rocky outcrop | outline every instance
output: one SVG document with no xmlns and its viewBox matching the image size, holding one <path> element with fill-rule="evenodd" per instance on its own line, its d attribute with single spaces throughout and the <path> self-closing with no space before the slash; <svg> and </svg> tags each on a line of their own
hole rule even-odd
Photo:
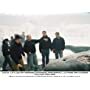
<svg viewBox="0 0 90 90">
<path fill-rule="evenodd" d="M 85 51 L 87 52 L 83 52 L 71 55 L 61 59 L 62 60 L 54 60 L 47 65 L 44 70 L 47 71 L 90 71 L 90 51 Z"/>
<path fill-rule="evenodd" d="M 75 53 L 86 51 L 90 50 L 90 47 L 88 46 L 78 46 L 66 45 L 65 49 L 68 49 Z"/>
</svg>

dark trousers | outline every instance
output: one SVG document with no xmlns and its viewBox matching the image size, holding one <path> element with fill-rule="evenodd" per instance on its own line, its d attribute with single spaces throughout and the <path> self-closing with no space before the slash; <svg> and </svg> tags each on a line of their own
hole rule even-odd
<svg viewBox="0 0 90 90">
<path fill-rule="evenodd" d="M 8 63 L 10 67 L 13 71 L 13 68 L 11 60 L 9 55 L 3 57 L 5 58 L 3 65 L 3 71 L 6 71 L 6 67 Z"/>
<path fill-rule="evenodd" d="M 63 51 L 61 50 L 55 50 L 55 58 L 58 59 L 60 58 L 58 57 L 62 58 L 63 56 Z"/>
<path fill-rule="evenodd" d="M 49 50 L 42 50 L 42 64 L 44 68 L 45 66 L 45 65 L 49 63 Z"/>
</svg>

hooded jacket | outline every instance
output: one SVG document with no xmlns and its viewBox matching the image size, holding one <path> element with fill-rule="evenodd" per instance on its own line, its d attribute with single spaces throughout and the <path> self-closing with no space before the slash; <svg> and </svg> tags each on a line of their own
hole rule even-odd
<svg viewBox="0 0 90 90">
<path fill-rule="evenodd" d="M 8 40 L 4 39 L 6 40 L 3 40 L 2 50 L 3 56 L 6 56 L 10 54 L 10 48 L 8 44 L 5 42 Z"/>
<path fill-rule="evenodd" d="M 43 50 L 47 50 L 51 49 L 51 39 L 47 36 L 45 36 L 41 38 L 40 41 L 39 48 L 40 52 Z"/>
</svg>

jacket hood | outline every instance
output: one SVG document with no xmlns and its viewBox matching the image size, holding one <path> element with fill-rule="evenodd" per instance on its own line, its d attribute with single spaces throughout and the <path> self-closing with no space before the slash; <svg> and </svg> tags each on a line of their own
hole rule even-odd
<svg viewBox="0 0 90 90">
<path fill-rule="evenodd" d="M 9 41 L 8 39 L 4 39 L 3 42 L 3 44 L 7 44 L 5 43 Z"/>
</svg>

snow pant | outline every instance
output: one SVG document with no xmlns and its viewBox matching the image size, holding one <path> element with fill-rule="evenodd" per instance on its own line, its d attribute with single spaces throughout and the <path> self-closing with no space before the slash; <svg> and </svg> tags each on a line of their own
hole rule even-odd
<svg viewBox="0 0 90 90">
<path fill-rule="evenodd" d="M 63 51 L 61 50 L 55 50 L 55 58 L 58 59 L 60 58 L 58 57 L 62 58 L 63 56 Z"/>
<path fill-rule="evenodd" d="M 46 64 L 47 65 L 49 62 L 49 50 L 42 50 L 41 54 L 42 52 L 42 65 L 44 68 Z"/>
<path fill-rule="evenodd" d="M 8 70 L 6 68 L 7 64 L 9 64 L 9 66 L 11 69 L 12 70 L 13 70 L 13 66 L 11 60 L 10 55 L 6 55 L 8 56 L 4 56 L 5 59 L 3 63 L 3 71 L 4 71 Z"/>
<path fill-rule="evenodd" d="M 27 59 L 28 65 L 28 70 L 37 71 L 38 67 L 38 63 L 36 54 L 34 53 L 30 54 L 28 54 L 28 61 Z"/>
</svg>

